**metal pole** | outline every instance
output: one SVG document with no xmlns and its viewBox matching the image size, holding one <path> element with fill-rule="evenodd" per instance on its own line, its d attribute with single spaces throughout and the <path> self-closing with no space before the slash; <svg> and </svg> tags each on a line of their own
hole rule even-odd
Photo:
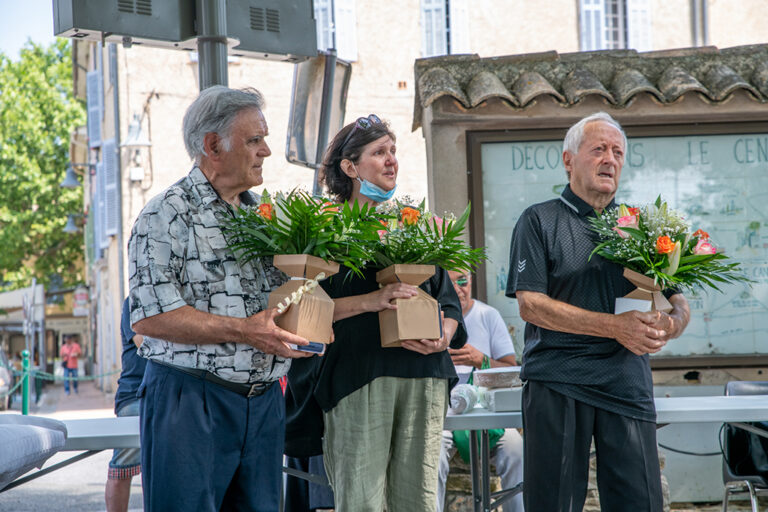
<svg viewBox="0 0 768 512">
<path fill-rule="evenodd" d="M 696 47 L 701 46 L 700 26 L 699 15 L 699 4 L 700 0 L 691 0 L 692 37 L 693 41 L 692 46 Z"/>
<path fill-rule="evenodd" d="M 198 30 L 198 55 L 199 87 L 201 91 L 213 85 L 221 85 L 228 86 L 227 39 L 226 14 L 226 0 L 196 0 L 196 6 Z"/>
<path fill-rule="evenodd" d="M 22 415 L 28 415 L 29 409 L 29 383 L 30 361 L 30 351 L 26 349 L 22 351 Z"/>
<path fill-rule="evenodd" d="M 316 165 L 314 174 L 313 195 L 318 196 L 322 193 L 319 181 L 319 172 L 321 167 L 326 145 L 328 141 L 330 125 L 335 75 L 336 63 L 337 58 L 335 49 L 330 49 L 325 53 L 325 62 L 322 100 L 315 161 Z"/>
</svg>

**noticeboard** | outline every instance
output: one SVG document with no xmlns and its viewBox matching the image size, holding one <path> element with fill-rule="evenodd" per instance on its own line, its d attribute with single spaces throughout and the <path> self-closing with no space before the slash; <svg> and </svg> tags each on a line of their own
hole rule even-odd
<svg viewBox="0 0 768 512">
<path fill-rule="evenodd" d="M 729 134 L 668 137 L 632 137 L 629 141 L 616 202 L 635 206 L 653 202 L 658 195 L 683 214 L 693 227 L 708 231 L 716 245 L 741 263 L 749 277 L 757 282 L 750 286 L 743 284 L 723 285 L 723 293 L 704 291 L 686 295 L 691 307 L 691 322 L 682 337 L 672 341 L 655 356 L 702 356 L 768 354 L 765 340 L 768 330 L 768 134 Z M 524 323 L 519 315 L 516 301 L 505 297 L 511 233 L 521 213 L 530 205 L 559 196 L 567 182 L 562 160 L 562 140 L 516 142 L 486 142 L 481 145 L 484 237 L 490 260 L 486 267 L 487 302 L 499 310 L 507 323 L 514 326 L 518 338 L 522 338 Z"/>
</svg>

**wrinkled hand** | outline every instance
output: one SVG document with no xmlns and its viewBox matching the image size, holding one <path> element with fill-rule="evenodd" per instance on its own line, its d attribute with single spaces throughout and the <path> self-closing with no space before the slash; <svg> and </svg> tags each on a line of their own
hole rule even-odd
<svg viewBox="0 0 768 512">
<path fill-rule="evenodd" d="M 672 316 L 662 311 L 654 311 L 649 314 L 654 316 L 653 322 L 647 323 L 650 327 L 664 332 L 664 334 L 659 338 L 666 342 L 674 337 L 679 327 L 679 320 Z"/>
<path fill-rule="evenodd" d="M 284 358 L 294 358 L 309 357 L 315 354 L 291 349 L 288 344 L 305 346 L 309 344 L 307 340 L 278 327 L 275 323 L 275 318 L 280 315 L 275 307 L 260 312 L 245 319 L 246 325 L 245 342 L 267 354 L 277 355 Z"/>
<path fill-rule="evenodd" d="M 397 305 L 391 302 L 394 299 L 401 298 L 406 299 L 418 295 L 417 288 L 418 287 L 404 283 L 392 283 L 386 285 L 380 289 L 370 293 L 365 296 L 367 311 L 376 312 L 388 309 L 397 309 Z"/>
<path fill-rule="evenodd" d="M 434 340 L 427 339 L 415 340 L 406 340 L 402 342 L 401 347 L 425 355 L 445 351 L 448 347 L 450 343 L 447 330 L 444 328 L 442 329 L 443 335 L 440 339 Z M 441 310 L 441 322 L 444 322 L 444 314 Z"/>
<path fill-rule="evenodd" d="M 613 316 L 612 337 L 622 345 L 636 355 L 641 355 L 655 353 L 662 349 L 665 345 L 669 336 L 667 332 L 654 326 L 658 319 L 656 312 L 647 312 L 630 311 Z"/>
<path fill-rule="evenodd" d="M 454 364 L 457 365 L 465 365 L 474 367 L 480 369 L 482 365 L 484 354 L 474 347 L 467 343 L 461 349 L 448 349 L 450 355 Z"/>
</svg>

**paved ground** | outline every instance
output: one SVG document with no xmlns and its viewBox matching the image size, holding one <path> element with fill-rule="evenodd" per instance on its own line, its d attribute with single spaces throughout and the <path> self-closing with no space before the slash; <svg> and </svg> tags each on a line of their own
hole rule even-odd
<svg viewBox="0 0 768 512">
<path fill-rule="evenodd" d="M 112 451 L 104 451 L 3 493 L 0 493 L 0 511 L 9 512 L 72 511 L 85 512 L 105 512 L 104 491 L 108 464 L 112 455 Z M 58 419 L 81 419 L 113 416 L 114 395 L 101 392 L 91 380 L 79 383 L 79 393 L 65 394 L 62 385 L 49 385 L 45 387 L 39 404 L 30 406 L 30 414 L 38 415 Z M 143 510 L 140 476 L 133 479 L 129 512 L 138 512 Z M 45 468 L 73 456 L 77 452 L 59 452 L 46 462 Z M 4 411 L 0 414 L 20 414 L 20 402 L 14 402 L 10 411 Z"/>
</svg>

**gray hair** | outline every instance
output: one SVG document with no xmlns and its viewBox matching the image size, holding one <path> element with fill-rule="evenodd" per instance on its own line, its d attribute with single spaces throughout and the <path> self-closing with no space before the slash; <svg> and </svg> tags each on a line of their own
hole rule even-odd
<svg viewBox="0 0 768 512">
<path fill-rule="evenodd" d="M 183 119 L 183 136 L 186 149 L 191 158 L 198 163 L 201 156 L 206 155 L 204 147 L 204 138 L 207 133 L 216 133 L 222 137 L 222 146 L 225 151 L 231 150 L 231 128 L 235 119 L 240 112 L 247 109 L 256 109 L 261 112 L 265 104 L 262 94 L 254 88 L 246 88 L 237 90 L 218 85 L 207 88 L 201 92 L 188 108 Z"/>
<path fill-rule="evenodd" d="M 602 111 L 590 115 L 582 119 L 569 128 L 564 139 L 563 147 L 563 151 L 567 151 L 573 154 L 577 153 L 583 141 L 584 131 L 586 125 L 592 122 L 601 121 L 608 123 L 619 131 L 622 135 L 625 151 L 627 146 L 627 138 L 620 124 L 607 113 Z"/>
</svg>

